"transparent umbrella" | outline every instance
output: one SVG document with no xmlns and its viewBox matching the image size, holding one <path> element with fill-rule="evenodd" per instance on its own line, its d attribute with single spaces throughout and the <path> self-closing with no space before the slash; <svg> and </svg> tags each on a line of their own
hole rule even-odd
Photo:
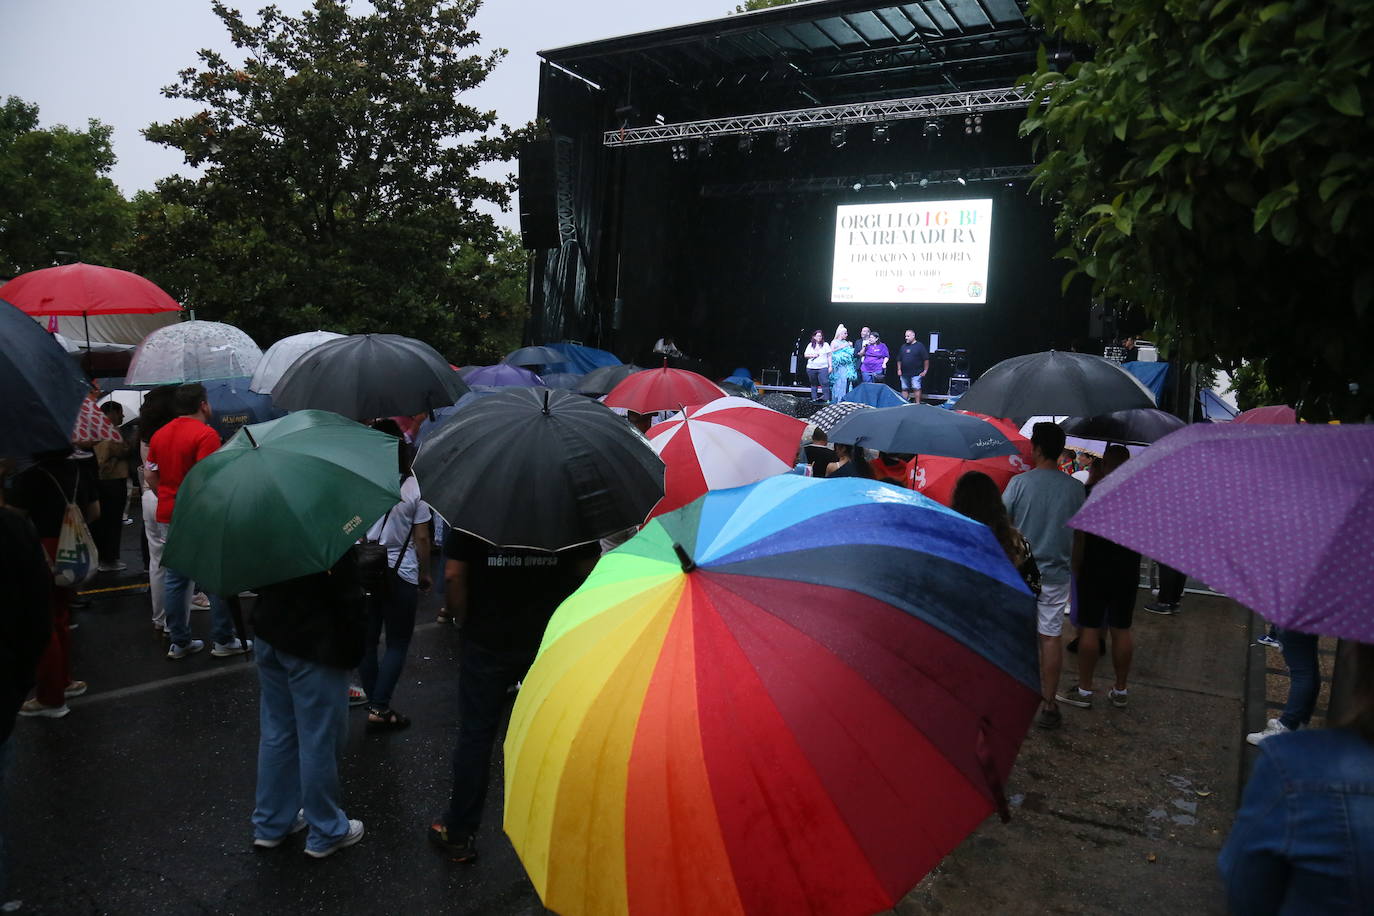
<svg viewBox="0 0 1374 916">
<path fill-rule="evenodd" d="M 253 392 L 269 394 L 276 383 L 291 365 L 304 354 L 324 343 L 346 336 L 335 332 L 317 330 L 294 335 L 279 340 L 271 345 L 253 373 L 249 388 Z"/>
<path fill-rule="evenodd" d="M 193 320 L 161 328 L 148 335 L 135 351 L 127 377 L 127 385 L 142 387 L 251 376 L 262 359 L 262 352 L 249 336 L 238 328 L 223 323 Z"/>
</svg>

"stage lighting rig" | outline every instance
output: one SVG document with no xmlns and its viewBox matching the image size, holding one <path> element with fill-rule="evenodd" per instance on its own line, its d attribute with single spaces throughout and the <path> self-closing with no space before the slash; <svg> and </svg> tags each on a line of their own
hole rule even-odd
<svg viewBox="0 0 1374 916">
<path fill-rule="evenodd" d="M 942 135 L 943 130 L 942 123 L 938 118 L 931 118 L 924 121 L 922 128 L 922 135 L 929 139 L 939 139 Z"/>
<path fill-rule="evenodd" d="M 982 114 L 967 115 L 964 119 L 964 131 L 965 135 L 981 134 L 983 130 L 982 124 L 983 120 Z"/>
<path fill-rule="evenodd" d="M 701 140 L 698 147 L 698 155 L 702 158 L 707 158 L 711 157 L 714 151 L 714 143 L 712 139 L 708 137 Z"/>
<path fill-rule="evenodd" d="M 739 152 L 747 154 L 751 153 L 754 145 L 754 136 L 751 134 L 744 134 L 739 137 L 738 144 L 738 148 Z"/>
<path fill-rule="evenodd" d="M 855 181 L 852 186 L 852 190 L 856 191 L 861 191 L 864 187 L 863 181 Z"/>
<path fill-rule="evenodd" d="M 670 148 L 672 157 L 674 161 L 683 161 L 689 158 L 689 150 L 686 143 L 672 143 Z"/>
<path fill-rule="evenodd" d="M 793 142 L 793 131 L 789 130 L 783 130 L 776 135 L 775 142 L 776 149 L 781 152 L 787 152 L 791 149 Z"/>
<path fill-rule="evenodd" d="M 837 149 L 843 147 L 847 141 L 847 132 L 845 127 L 835 127 L 830 130 L 830 142 L 833 148 Z"/>
<path fill-rule="evenodd" d="M 873 127 L 872 138 L 875 143 L 885 143 L 890 142 L 891 138 L 889 125 L 885 124 L 875 124 Z"/>
</svg>

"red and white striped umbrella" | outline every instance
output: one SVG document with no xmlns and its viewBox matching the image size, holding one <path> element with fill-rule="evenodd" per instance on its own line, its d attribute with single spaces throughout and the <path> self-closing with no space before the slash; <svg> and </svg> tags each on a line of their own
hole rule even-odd
<svg viewBox="0 0 1374 916">
<path fill-rule="evenodd" d="M 689 407 L 649 430 L 648 439 L 665 464 L 665 496 L 650 514 L 650 518 L 680 507 L 712 490 L 743 486 L 792 470 L 807 423 L 744 398 L 727 396 L 696 407 Z"/>
</svg>

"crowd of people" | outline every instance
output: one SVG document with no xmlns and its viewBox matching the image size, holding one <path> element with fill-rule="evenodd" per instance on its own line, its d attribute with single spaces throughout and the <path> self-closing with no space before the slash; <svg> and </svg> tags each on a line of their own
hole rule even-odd
<svg viewBox="0 0 1374 916">
<path fill-rule="evenodd" d="M 352 550 L 327 571 L 257 587 L 256 594 L 205 595 L 210 655 L 223 658 L 253 652 L 260 690 L 260 733 L 251 843 L 267 850 L 304 831 L 306 855 L 323 858 L 362 839 L 366 828 L 344 810 L 337 755 L 348 730 L 350 695 L 365 706 L 369 731 L 404 730 L 411 720 L 393 705 L 414 631 L 420 595 L 431 590 L 434 553 L 443 556 L 443 621 L 460 626 L 459 721 L 447 804 L 427 826 L 428 839 L 454 862 L 472 862 L 491 777 L 492 756 L 505 706 L 532 663 L 552 612 L 584 581 L 607 542 L 553 552 L 498 546 L 446 527 L 427 504 L 411 468 L 418 417 L 375 418 L 372 428 L 397 440 L 399 501 L 369 527 L 360 542 L 384 548 L 386 568 L 380 579 L 369 577 Z M 91 526 L 103 570 L 120 570 L 119 548 L 130 479 L 136 480 L 142 507 L 152 629 L 167 642 L 166 659 L 179 663 L 207 648 L 194 634 L 190 613 L 198 591 L 192 576 L 162 562 L 178 493 L 192 468 L 220 448 L 204 386 L 188 384 L 149 391 L 127 443 L 108 441 L 72 451 L 38 455 L 0 491 L 11 509 L 0 510 L 0 539 L 13 611 L 5 617 L 6 700 L 21 717 L 61 718 L 88 685 L 70 672 L 71 588 L 54 587 L 50 571 L 65 513 L 75 505 Z M 1036 599 L 1040 682 L 1039 728 L 1055 729 L 1065 722 L 1059 708 L 1128 707 L 1134 647 L 1131 630 L 1141 559 L 1135 552 L 1066 525 L 1096 485 L 1131 459 L 1126 447 L 1111 444 L 1100 459 L 1066 450 L 1064 429 L 1046 421 L 1031 430 L 1033 468 L 1012 478 L 1003 491 L 983 472 L 965 473 L 953 492 L 952 509 L 987 526 Z M 1264 742 L 1264 756 L 1222 865 L 1234 882 L 1259 883 L 1258 864 L 1294 854 L 1266 844 L 1298 816 L 1277 811 L 1272 799 L 1321 795 L 1320 786 L 1296 785 L 1285 775 L 1298 766 L 1298 744 Z M 840 399 L 854 379 L 883 380 L 893 361 L 904 390 L 917 402 L 929 357 L 911 330 L 896 355 L 867 327 L 856 349 L 842 324 L 829 343 L 818 330 L 808 348 L 815 400 Z M 1311 717 L 1316 698 L 1315 637 L 1285 631 L 1280 638 L 1294 678 L 1289 708 L 1251 743 L 1300 728 Z M 912 486 L 902 456 L 868 456 L 862 448 L 837 443 L 832 451 L 806 455 L 813 477 L 871 477 Z M 1309 740 L 1329 760 L 1366 761 L 1374 735 L 1374 664 L 1365 653 L 1354 728 Z M 1174 613 L 1182 596 L 1182 575 L 1164 569 L 1154 613 Z M 1350 832 L 1366 845 L 1374 831 L 1374 792 L 1366 792 Z M 1075 670 L 1065 684 L 1064 617 L 1075 626 Z M 0 765 L 9 751 L 14 714 L 4 714 Z M 1112 684 L 1099 698 L 1099 664 L 1110 657 Z M 121 407 L 105 404 L 111 423 L 123 422 Z M 1271 798 L 1269 806 L 1250 797 L 1261 790 Z M 643 430 L 646 416 L 627 418 Z M 245 620 L 242 601 L 255 598 Z"/>
</svg>

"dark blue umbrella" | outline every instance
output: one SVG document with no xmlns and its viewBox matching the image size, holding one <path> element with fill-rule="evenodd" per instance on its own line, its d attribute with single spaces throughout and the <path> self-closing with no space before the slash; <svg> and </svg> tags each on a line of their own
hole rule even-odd
<svg viewBox="0 0 1374 916">
<path fill-rule="evenodd" d="M 857 411 L 840 420 L 829 433 L 829 442 L 849 444 L 890 453 L 928 455 L 972 460 L 1017 454 L 1020 450 L 996 426 L 976 417 L 923 404 Z"/>
<path fill-rule="evenodd" d="M 211 426 L 225 441 L 244 426 L 264 422 L 285 416 L 286 412 L 274 406 L 269 395 L 257 393 L 250 390 L 251 376 L 203 382 L 212 411 Z"/>
<path fill-rule="evenodd" d="M 907 402 L 891 388 L 885 384 L 873 382 L 869 382 L 854 386 L 841 401 L 864 404 L 872 407 L 883 408 L 903 405 Z"/>
<path fill-rule="evenodd" d="M 70 447 L 73 430 L 82 401 L 89 387 L 79 369 L 60 344 L 31 317 L 7 302 L 0 301 L 0 391 L 4 395 L 0 400 L 0 456 L 25 457 L 34 453 Z"/>
</svg>

